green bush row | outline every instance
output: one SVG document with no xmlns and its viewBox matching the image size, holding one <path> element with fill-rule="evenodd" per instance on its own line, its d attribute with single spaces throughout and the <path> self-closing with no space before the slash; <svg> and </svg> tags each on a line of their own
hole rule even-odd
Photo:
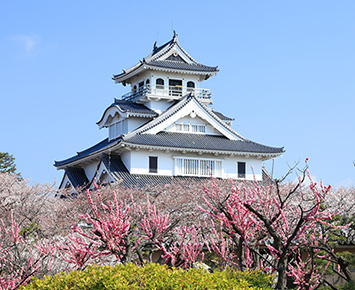
<svg viewBox="0 0 355 290">
<path fill-rule="evenodd" d="M 58 274 L 54 276 L 45 276 L 43 280 L 35 280 L 21 289 L 91 289 L 95 290 L 104 289 L 175 289 L 272 289 L 272 277 L 259 271 L 244 272 L 244 273 L 229 269 L 212 273 L 202 269 L 192 269 L 188 270 L 176 269 L 170 269 L 164 265 L 152 264 L 148 264 L 142 267 L 131 264 L 125 265 L 118 265 L 114 267 L 108 266 L 92 266 L 83 271 L 73 271 L 67 274 Z"/>
</svg>

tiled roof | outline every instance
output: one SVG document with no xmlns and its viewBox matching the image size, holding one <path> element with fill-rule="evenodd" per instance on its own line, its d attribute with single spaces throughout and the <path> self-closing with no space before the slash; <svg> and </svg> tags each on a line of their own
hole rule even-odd
<svg viewBox="0 0 355 290">
<path fill-rule="evenodd" d="M 199 181 L 207 178 L 191 177 L 178 177 L 166 176 L 154 175 L 134 174 L 130 174 L 129 172 L 123 163 L 120 156 L 113 155 L 111 156 L 105 155 L 107 156 L 103 156 L 103 160 L 105 164 L 106 168 L 110 168 L 110 172 L 117 180 L 122 186 L 127 187 L 136 187 L 141 188 L 149 185 L 150 186 L 169 184 L 175 181 L 184 180 L 188 179 L 189 180 Z"/>
<path fill-rule="evenodd" d="M 188 94 L 176 103 L 170 107 L 156 118 L 142 126 L 142 127 L 132 133 L 133 134 L 129 134 L 128 133 L 129 137 L 135 134 L 143 133 L 153 128 L 168 119 L 175 114 L 189 103 L 195 100 L 201 107 L 201 109 L 206 111 L 207 115 L 208 114 L 226 129 L 234 135 L 243 140 L 249 141 L 236 132 L 221 119 L 218 116 L 215 112 L 209 110 L 202 104 L 200 102 L 194 95 Z"/>
<path fill-rule="evenodd" d="M 233 121 L 236 119 L 228 117 L 223 114 L 219 112 L 213 111 L 213 112 L 216 116 L 222 120 L 227 121 Z"/>
<path fill-rule="evenodd" d="M 121 110 L 123 112 L 128 112 L 145 114 L 149 114 L 153 116 L 156 116 L 157 114 L 156 112 L 148 108 L 142 104 L 138 104 L 133 102 L 115 99 L 115 102 L 110 106 L 118 106 Z"/>
<path fill-rule="evenodd" d="M 271 147 L 250 141 L 238 140 L 231 140 L 225 137 L 200 134 L 177 133 L 167 132 L 161 132 L 155 135 L 151 134 L 137 134 L 128 139 L 125 139 L 124 142 L 129 144 L 146 145 L 174 148 L 174 147 L 190 149 L 212 150 L 225 151 L 259 153 L 272 153 L 279 154 L 285 151 L 281 148 Z"/>
<path fill-rule="evenodd" d="M 183 70 L 195 71 L 204 72 L 216 72 L 219 70 L 215 67 L 212 67 L 197 63 L 198 64 L 192 63 L 191 64 L 184 62 L 180 61 L 162 60 L 160 61 L 151 61 L 146 63 L 150 66 L 162 68 L 176 69 Z"/>
<path fill-rule="evenodd" d="M 129 113 L 147 116 L 150 117 L 156 117 L 158 114 L 154 111 L 148 108 L 142 104 L 139 104 L 129 101 L 115 99 L 115 102 L 108 107 L 104 112 L 101 118 L 97 123 L 98 125 L 103 120 L 105 115 L 107 111 L 113 107 L 115 107 L 123 113 Z"/>
<path fill-rule="evenodd" d="M 154 127 L 168 119 L 180 110 L 196 97 L 191 94 L 189 94 L 168 108 L 161 114 L 155 119 L 146 124 L 133 133 L 142 133 Z"/>
<path fill-rule="evenodd" d="M 86 187 L 89 183 L 89 181 L 85 173 L 84 169 L 80 168 L 71 168 L 69 167 L 65 169 L 65 173 L 66 173 L 70 181 L 75 188 L 78 187 Z"/>
<path fill-rule="evenodd" d="M 117 81 L 121 78 L 127 75 L 136 70 L 144 68 L 145 65 L 152 67 L 183 70 L 208 73 L 211 74 L 218 72 L 218 67 L 213 67 L 204 65 L 197 62 L 182 48 L 178 42 L 177 35 L 174 31 L 173 39 L 159 47 L 154 47 L 153 52 L 137 64 L 128 69 L 125 70 L 121 73 L 113 76 L 113 79 Z M 187 59 L 189 63 L 182 61 L 177 57 L 168 59 L 169 60 L 164 59 L 166 54 L 167 54 L 175 47 L 182 52 Z"/>
<path fill-rule="evenodd" d="M 61 161 L 55 161 L 54 164 L 55 167 L 59 167 L 67 164 L 71 162 L 76 161 L 87 156 L 105 148 L 116 143 L 118 143 L 122 140 L 120 138 L 118 139 L 109 141 L 108 138 L 107 138 L 102 141 L 87 149 L 80 152 L 77 152 L 77 155 Z"/>
<path fill-rule="evenodd" d="M 190 102 L 194 100 L 199 101 L 192 95 L 187 95 L 156 118 L 130 133 L 117 139 L 109 141 L 108 138 L 70 158 L 60 161 L 55 161 L 54 166 L 60 167 L 81 159 L 97 152 L 116 145 L 122 141 L 133 144 L 158 146 L 165 147 L 174 147 L 196 149 L 207 150 L 230 151 L 257 153 L 272 153 L 279 154 L 283 152 L 283 148 L 276 148 L 267 146 L 250 141 L 241 136 L 229 126 L 222 122 L 226 118 L 222 113 L 206 111 L 227 129 L 242 140 L 231 140 L 225 137 L 209 136 L 198 134 L 174 133 L 158 133 L 157 135 L 145 134 L 145 132 L 165 121 L 175 114 Z M 118 100 L 112 105 L 122 106 L 122 109 L 138 112 L 150 112 L 153 117 L 153 114 L 151 110 L 142 105 L 120 100 Z"/>
</svg>

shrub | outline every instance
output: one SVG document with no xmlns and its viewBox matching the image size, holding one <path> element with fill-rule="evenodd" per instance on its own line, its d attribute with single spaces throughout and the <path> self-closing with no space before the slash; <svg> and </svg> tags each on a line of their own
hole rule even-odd
<svg viewBox="0 0 355 290">
<path fill-rule="evenodd" d="M 271 289 L 272 281 L 272 276 L 266 274 L 260 271 L 241 272 L 228 268 L 223 271 L 218 271 L 211 273 L 202 269 L 192 269 L 186 270 L 173 268 L 169 268 L 165 265 L 154 264 L 152 263 L 142 267 L 131 264 L 112 266 L 91 266 L 83 271 L 73 271 L 67 274 L 57 274 L 53 277 L 47 276 L 42 280 L 37 279 L 21 289 L 115 289 L 211 289 Z"/>
</svg>

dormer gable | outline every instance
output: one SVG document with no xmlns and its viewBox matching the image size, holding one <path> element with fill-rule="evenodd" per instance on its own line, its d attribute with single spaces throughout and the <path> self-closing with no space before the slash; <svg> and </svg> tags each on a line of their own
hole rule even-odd
<svg viewBox="0 0 355 290">
<path fill-rule="evenodd" d="M 117 138 L 124 134 L 126 134 L 142 125 L 143 124 L 157 116 L 157 113 L 143 105 L 125 101 L 120 100 L 116 100 L 113 104 L 106 109 L 102 117 L 97 123 L 100 129 L 104 128 L 108 128 L 109 134 L 109 141 Z"/>
</svg>

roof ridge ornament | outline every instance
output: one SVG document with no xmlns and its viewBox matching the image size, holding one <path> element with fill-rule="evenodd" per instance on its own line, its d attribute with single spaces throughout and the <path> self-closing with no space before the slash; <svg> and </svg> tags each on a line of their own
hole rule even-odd
<svg viewBox="0 0 355 290">
<path fill-rule="evenodd" d="M 157 45 L 157 41 L 155 41 L 153 45 L 153 52 L 158 48 Z"/>
<path fill-rule="evenodd" d="M 177 43 L 178 41 L 177 37 L 178 35 L 176 31 L 174 29 L 173 32 L 173 41 L 172 39 L 173 43 Z"/>
</svg>

